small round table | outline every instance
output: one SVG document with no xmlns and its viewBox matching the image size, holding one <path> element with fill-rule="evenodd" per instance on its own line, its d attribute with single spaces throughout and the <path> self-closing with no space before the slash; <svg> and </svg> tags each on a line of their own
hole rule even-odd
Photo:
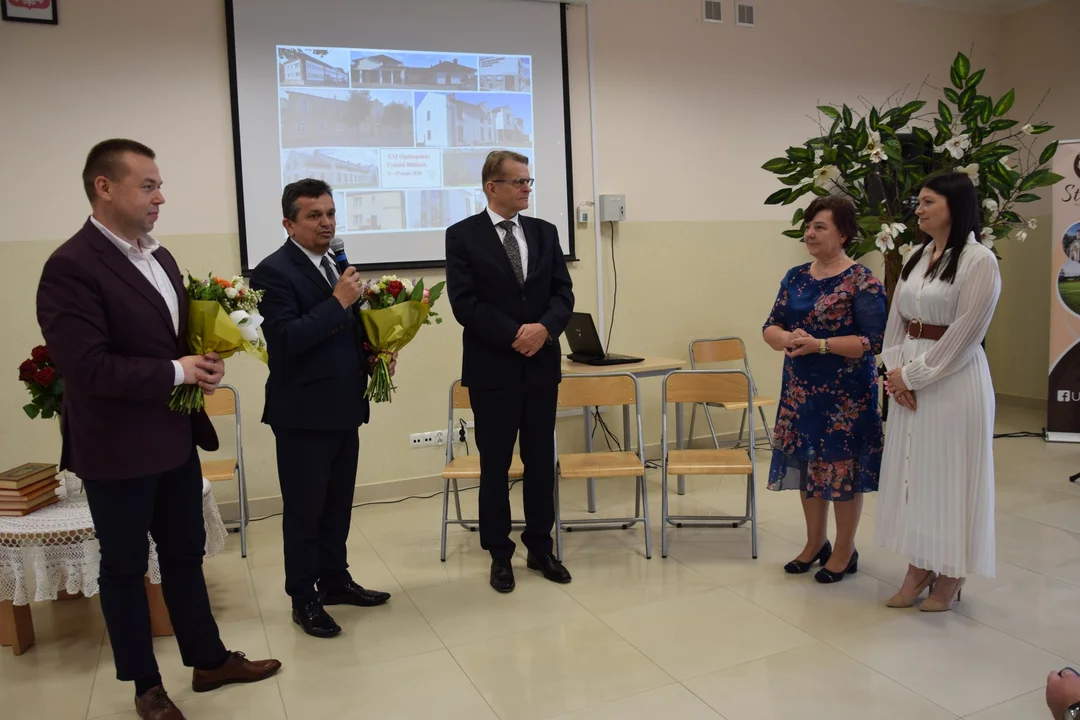
<svg viewBox="0 0 1080 720">
<path fill-rule="evenodd" d="M 97 593 L 100 564 L 100 549 L 81 481 L 71 473 L 60 473 L 61 482 L 57 490 L 61 501 L 23 517 L 0 517 L 0 646 L 11 646 L 15 656 L 24 653 L 35 641 L 29 602 L 89 597 Z M 160 589 L 161 578 L 155 542 L 150 537 L 148 571 L 145 579 L 154 635 L 172 635 L 172 628 Z M 213 556 L 224 549 L 227 534 L 207 480 L 203 478 L 203 510 L 206 533 L 205 557 Z M 35 591 L 31 599 L 29 580 L 33 577 Z"/>
</svg>

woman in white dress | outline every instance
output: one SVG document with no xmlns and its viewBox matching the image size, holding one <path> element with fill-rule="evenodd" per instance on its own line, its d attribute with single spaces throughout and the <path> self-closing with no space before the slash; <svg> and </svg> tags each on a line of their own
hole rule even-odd
<svg viewBox="0 0 1080 720">
<path fill-rule="evenodd" d="M 920 192 L 916 215 L 927 240 L 909 255 L 894 293 L 881 356 L 888 371 L 885 388 L 894 399 L 888 418 L 876 518 L 876 541 L 880 546 L 908 557 L 910 564 L 901 589 L 886 604 L 891 607 L 910 607 L 928 586 L 931 592 L 919 609 L 934 612 L 950 609 L 970 571 L 992 579 L 995 571 L 994 484 L 992 439 L 995 405 L 993 385 L 982 343 L 992 318 L 1000 292 L 1000 277 L 995 254 L 976 240 L 981 224 L 976 190 L 967 175 L 953 172 L 929 177 Z"/>
</svg>

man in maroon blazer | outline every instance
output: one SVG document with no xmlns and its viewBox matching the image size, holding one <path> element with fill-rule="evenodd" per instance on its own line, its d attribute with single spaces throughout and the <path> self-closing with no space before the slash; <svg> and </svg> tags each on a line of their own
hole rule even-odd
<svg viewBox="0 0 1080 720">
<path fill-rule="evenodd" d="M 184 717 L 166 695 L 153 652 L 149 611 L 143 581 L 148 561 L 148 532 L 157 544 L 164 596 L 184 664 L 193 668 L 193 689 L 199 693 L 230 683 L 263 680 L 281 668 L 277 660 L 253 661 L 225 649 L 213 618 L 201 565 L 205 547 L 201 468 L 196 446 L 216 450 L 217 437 L 205 413 L 186 415 L 167 408 L 174 386 L 196 384 L 210 395 L 224 376 L 224 362 L 215 354 L 189 356 L 186 343 L 188 300 L 175 259 L 149 236 L 164 200 L 153 150 L 135 141 L 116 139 L 101 142 L 90 151 L 83 172 L 83 182 L 93 213 L 81 230 L 54 252 L 45 265 L 37 293 L 37 317 L 47 345 L 65 383 L 61 417 L 63 436 L 61 466 L 81 477 L 101 549 L 100 591 L 119 680 L 135 682 L 136 708 L 140 718 L 170 720 Z"/>
</svg>

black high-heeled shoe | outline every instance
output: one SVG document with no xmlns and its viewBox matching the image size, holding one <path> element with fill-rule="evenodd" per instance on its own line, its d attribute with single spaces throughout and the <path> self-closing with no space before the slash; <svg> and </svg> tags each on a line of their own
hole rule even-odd
<svg viewBox="0 0 1080 720">
<path fill-rule="evenodd" d="M 848 565 L 845 570 L 838 573 L 829 570 L 823 567 L 816 573 L 815 579 L 818 583 L 827 584 L 836 583 L 842 581 L 847 574 L 855 574 L 858 569 L 858 551 L 854 550 Z"/>
<path fill-rule="evenodd" d="M 809 571 L 815 562 L 819 562 L 823 566 L 827 563 L 832 553 L 832 546 L 827 538 L 817 555 L 808 562 L 803 562 L 797 559 L 791 561 L 784 566 L 785 572 L 789 574 L 803 574 Z"/>
</svg>

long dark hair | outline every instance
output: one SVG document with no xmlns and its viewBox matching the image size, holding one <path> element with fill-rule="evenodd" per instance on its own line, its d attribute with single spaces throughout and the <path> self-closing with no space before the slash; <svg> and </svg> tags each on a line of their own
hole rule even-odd
<svg viewBox="0 0 1080 720">
<path fill-rule="evenodd" d="M 977 238 L 980 234 L 980 216 L 977 192 L 970 178 L 965 174 L 954 171 L 948 171 L 928 176 L 922 187 L 945 197 L 951 218 L 951 228 L 946 247 L 947 258 L 943 257 L 931 270 L 927 277 L 931 279 L 939 275 L 942 281 L 952 283 L 955 279 L 962 253 L 966 244 L 969 233 L 974 233 Z M 901 273 L 901 279 L 906 280 L 932 240 L 928 235 L 921 245 L 911 253 Z"/>
</svg>

